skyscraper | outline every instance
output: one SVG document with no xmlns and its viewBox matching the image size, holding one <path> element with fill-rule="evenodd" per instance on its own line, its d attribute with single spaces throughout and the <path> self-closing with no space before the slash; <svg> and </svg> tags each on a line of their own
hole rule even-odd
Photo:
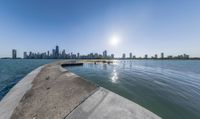
<svg viewBox="0 0 200 119">
<path fill-rule="evenodd" d="M 114 54 L 111 54 L 111 58 L 114 59 Z"/>
<path fill-rule="evenodd" d="M 55 53 L 57 59 L 59 56 L 59 46 L 56 46 Z"/>
<path fill-rule="evenodd" d="M 103 58 L 107 58 L 107 51 L 106 49 L 103 53 Z"/>
<path fill-rule="evenodd" d="M 52 49 L 52 58 L 56 58 L 56 53 L 55 49 Z"/>
<path fill-rule="evenodd" d="M 77 53 L 77 57 L 79 60 L 80 56 L 80 53 Z"/>
<path fill-rule="evenodd" d="M 156 53 L 155 55 L 155 59 L 159 58 L 158 57 Z"/>
<path fill-rule="evenodd" d="M 62 52 L 62 54 L 61 58 L 64 59 L 66 58 L 66 53 L 64 49 Z"/>
<path fill-rule="evenodd" d="M 12 51 L 12 58 L 15 59 L 17 58 L 17 51 L 18 50 L 14 49 Z"/>
<path fill-rule="evenodd" d="M 124 52 L 122 55 L 123 60 L 124 59 L 126 58 L 126 54 Z"/>
<path fill-rule="evenodd" d="M 24 52 L 23 57 L 25 59 L 27 59 L 28 55 L 27 57 L 27 52 Z"/>
<path fill-rule="evenodd" d="M 162 51 L 161 55 L 161 59 L 164 59 L 164 53 Z"/>
<path fill-rule="evenodd" d="M 130 53 L 129 58 L 132 59 L 132 53 Z"/>
<path fill-rule="evenodd" d="M 50 52 L 48 50 L 47 53 L 48 59 L 50 55 Z"/>
<path fill-rule="evenodd" d="M 146 53 L 144 58 L 147 59 L 148 59 L 148 55 Z"/>
</svg>

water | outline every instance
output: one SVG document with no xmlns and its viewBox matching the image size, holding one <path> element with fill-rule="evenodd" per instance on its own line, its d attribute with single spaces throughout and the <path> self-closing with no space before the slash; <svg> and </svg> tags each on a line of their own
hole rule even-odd
<svg viewBox="0 0 200 119">
<path fill-rule="evenodd" d="M 93 82 L 114 92 L 135 102 L 155 113 L 164 119 L 200 119 L 200 61 L 188 60 L 163 60 L 129 60 L 125 61 L 117 61 L 113 64 L 98 64 L 96 65 L 92 63 L 84 64 L 83 66 L 71 67 L 67 67 L 67 69 L 85 78 L 85 79 Z"/>
<path fill-rule="evenodd" d="M 18 59 L 14 60 L 10 59 L 0 59 L 0 101 L 10 89 L 19 81 L 26 75 L 34 69 L 44 64 L 49 63 L 55 60 L 43 60 L 45 59 L 40 60 L 24 59 Z"/>
</svg>

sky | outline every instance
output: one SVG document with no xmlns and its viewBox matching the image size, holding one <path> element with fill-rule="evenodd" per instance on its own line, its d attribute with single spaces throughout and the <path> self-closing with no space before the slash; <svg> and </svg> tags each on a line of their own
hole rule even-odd
<svg viewBox="0 0 200 119">
<path fill-rule="evenodd" d="M 17 49 L 18 56 L 22 56 L 24 51 L 43 52 L 50 51 L 57 45 L 59 45 L 60 49 L 64 49 L 68 52 L 87 54 L 91 52 L 97 53 L 101 53 L 105 50 L 107 50 L 109 54 L 114 53 L 116 57 L 121 57 L 123 53 L 128 53 L 132 52 L 134 55 L 143 57 L 146 53 L 150 56 L 163 52 L 167 55 L 176 55 L 186 53 L 193 57 L 200 57 L 200 0 L 0 0 L 0 57 L 10 57 L 12 49 Z M 113 45 L 109 42 L 114 37 L 120 41 L 117 44 Z"/>
</svg>

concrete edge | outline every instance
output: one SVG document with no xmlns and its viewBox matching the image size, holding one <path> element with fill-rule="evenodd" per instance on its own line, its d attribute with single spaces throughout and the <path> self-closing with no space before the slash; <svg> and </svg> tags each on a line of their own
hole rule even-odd
<svg viewBox="0 0 200 119">
<path fill-rule="evenodd" d="M 112 119 L 132 119 L 130 118 L 139 119 L 161 119 L 161 117 L 160 117 L 149 110 L 132 101 L 117 94 L 113 92 L 102 87 L 100 87 L 96 92 L 91 95 L 82 103 L 78 106 L 69 114 L 64 118 L 67 119 L 103 119 L 107 118 Z"/>
<path fill-rule="evenodd" d="M 41 66 L 35 69 L 28 74 L 22 79 L 12 88 L 11 89 L 3 98 L 0 102 L 0 119 L 9 119 L 12 115 L 13 112 L 19 103 L 20 101 L 27 92 L 31 89 L 32 85 L 32 83 L 35 78 L 40 72 L 43 67 L 45 67 L 45 65 Z"/>
<path fill-rule="evenodd" d="M 63 67 L 74 66 L 81 66 L 85 63 L 78 63 L 78 65 L 63 65 L 63 63 L 58 63 L 60 64 L 56 64 L 60 66 L 60 71 L 65 72 L 71 73 L 70 74 L 80 78 L 85 81 L 94 85 L 98 88 L 100 88 L 100 86 L 99 85 L 92 82 L 88 80 L 87 80 L 84 78 L 70 71 Z"/>
</svg>

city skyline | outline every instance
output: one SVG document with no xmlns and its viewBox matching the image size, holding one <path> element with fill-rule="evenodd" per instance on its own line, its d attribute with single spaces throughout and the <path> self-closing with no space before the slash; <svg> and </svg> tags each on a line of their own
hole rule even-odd
<svg viewBox="0 0 200 119">
<path fill-rule="evenodd" d="M 193 0 L 189 1 L 173 0 L 166 1 L 150 0 L 104 0 L 72 1 L 54 0 L 50 1 L 46 0 L 42 1 L 36 0 L 32 0 L 28 1 L 0 1 L 0 57 L 10 57 L 10 49 L 17 49 L 18 53 L 18 56 L 23 57 L 23 51 L 44 52 L 48 49 L 51 49 L 55 44 L 60 46 L 71 52 L 78 52 L 81 54 L 88 54 L 91 52 L 103 52 L 106 48 L 108 52 L 114 53 L 116 57 L 121 57 L 123 53 L 127 53 L 131 52 L 138 57 L 143 57 L 147 53 L 149 57 L 163 52 L 167 55 L 172 55 L 176 56 L 183 53 L 188 54 L 192 57 L 200 57 L 200 46 L 199 48 L 200 40 L 199 28 L 200 26 L 200 1 Z"/>
<path fill-rule="evenodd" d="M 156 54 L 152 56 L 150 56 L 147 54 L 144 55 L 144 57 L 137 56 L 135 55 L 131 52 L 130 51 L 128 56 L 127 53 L 122 53 L 122 56 L 120 57 L 115 57 L 115 54 L 113 53 L 108 53 L 108 51 L 106 50 L 103 51 L 102 54 L 97 52 L 92 52 L 88 54 L 80 54 L 79 52 L 77 53 L 72 52 L 68 52 L 64 49 L 60 49 L 59 46 L 55 46 L 55 49 L 49 50 L 45 52 L 36 52 L 28 51 L 30 52 L 24 51 L 23 53 L 23 57 L 18 57 L 17 55 L 17 51 L 16 49 L 12 49 L 12 52 L 11 57 L 5 57 L 2 59 L 11 59 L 9 58 L 16 59 L 22 59 L 20 58 L 27 59 L 200 59 L 199 57 L 190 57 L 190 55 L 183 53 L 185 54 L 180 54 L 176 56 L 170 55 L 165 56 L 164 52 L 161 52 L 159 57 L 159 54 Z"/>
</svg>

